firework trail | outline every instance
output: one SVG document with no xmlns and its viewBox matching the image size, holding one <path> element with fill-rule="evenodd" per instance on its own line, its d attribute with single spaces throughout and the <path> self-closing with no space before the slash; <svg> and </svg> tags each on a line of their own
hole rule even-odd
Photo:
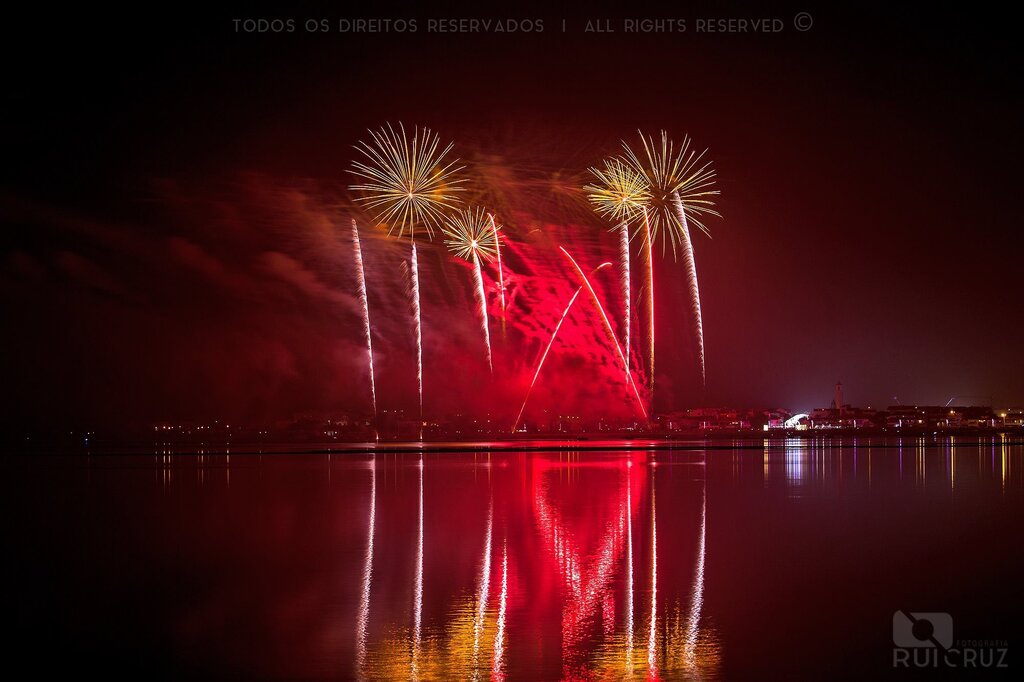
<svg viewBox="0 0 1024 682">
<path fill-rule="evenodd" d="M 413 240 L 411 250 L 411 267 L 412 303 L 414 315 L 414 329 L 416 341 L 417 357 L 417 375 L 419 399 L 419 413 L 421 424 L 423 415 L 423 375 L 422 352 L 422 333 L 420 299 L 420 293 L 417 252 L 415 241 Z"/>
<path fill-rule="evenodd" d="M 445 243 L 452 253 L 469 261 L 473 265 L 476 294 L 479 305 L 481 326 L 486 348 L 486 355 L 489 368 L 493 374 L 493 368 L 487 309 L 487 303 L 482 274 L 481 258 L 491 258 L 497 251 L 497 228 L 491 215 L 485 213 L 483 209 L 478 207 L 458 211 L 447 220 L 442 229 L 446 238 Z"/>
<path fill-rule="evenodd" d="M 690 236 L 685 208 L 678 194 L 674 193 L 672 197 L 681 225 L 681 248 L 688 280 L 691 297 L 691 307 L 694 318 L 698 347 L 699 360 L 702 379 L 702 386 L 706 386 L 705 355 L 701 308 L 693 245 Z"/>
<path fill-rule="evenodd" d="M 505 291 L 501 256 L 500 243 L 498 235 L 498 229 L 495 223 L 493 214 L 489 213 L 488 217 L 491 227 L 494 241 L 497 264 L 497 268 L 499 277 L 499 284 L 500 302 L 503 314 L 505 310 Z"/>
<path fill-rule="evenodd" d="M 652 233 L 646 207 L 643 211 L 644 241 L 647 266 L 647 292 L 648 314 L 648 358 L 649 386 L 652 393 L 655 381 L 655 325 L 654 318 L 655 312 Z"/>
<path fill-rule="evenodd" d="M 361 302 L 363 322 L 366 339 L 369 370 L 369 380 L 372 403 L 375 419 L 377 415 L 377 408 L 375 388 L 374 367 L 371 330 L 368 306 L 368 302 L 364 268 L 361 249 L 361 244 L 357 225 L 354 218 L 351 222 L 352 227 L 354 251 L 358 278 L 358 291 Z"/>
<path fill-rule="evenodd" d="M 574 292 L 553 331 L 548 343 L 540 358 L 527 393 L 522 404 L 521 408 L 512 428 L 513 435 L 524 412 L 527 403 L 544 363 L 561 327 L 569 312 L 583 288 L 582 285 Z M 592 271 L 592 275 L 610 264 L 607 262 L 600 265 Z"/>
<path fill-rule="evenodd" d="M 626 374 L 629 374 L 630 369 L 631 341 L 630 337 L 631 321 L 631 282 L 630 251 L 628 223 L 623 222 L 620 228 L 620 247 L 621 281 L 624 304 L 624 346 L 626 358 Z"/>
<path fill-rule="evenodd" d="M 625 358 L 614 334 L 611 324 L 599 299 L 588 278 L 575 260 L 563 246 L 559 248 L 570 262 L 586 288 L 599 312 L 607 332 L 617 352 L 620 359 L 625 367 Z M 647 411 L 640 396 L 634 381 L 631 375 L 627 375 L 628 383 L 633 390 L 638 405 L 645 420 L 647 419 Z"/>
<path fill-rule="evenodd" d="M 474 276 L 476 287 L 476 294 L 480 307 L 481 325 L 486 348 L 486 356 L 489 369 L 493 374 L 493 365 L 487 311 L 486 298 L 479 256 L 474 252 L 472 259 L 474 270 Z"/>
</svg>

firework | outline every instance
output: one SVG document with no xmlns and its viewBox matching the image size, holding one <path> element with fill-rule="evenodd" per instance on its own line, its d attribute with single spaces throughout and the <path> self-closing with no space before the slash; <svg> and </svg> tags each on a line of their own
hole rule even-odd
<svg viewBox="0 0 1024 682">
<path fill-rule="evenodd" d="M 630 222 L 639 218 L 643 208 L 649 204 L 652 198 L 649 182 L 643 174 L 621 159 L 615 158 L 605 160 L 603 169 L 592 167 L 589 172 L 596 178 L 597 182 L 583 187 L 588 199 L 599 214 L 618 222 Z"/>
<path fill-rule="evenodd" d="M 350 172 L 363 180 L 349 187 L 359 193 L 356 200 L 374 215 L 378 221 L 388 226 L 389 233 L 402 237 L 407 233 L 415 240 L 415 230 L 420 226 L 431 238 L 435 228 L 442 224 L 445 212 L 460 203 L 457 193 L 461 192 L 464 180 L 456 176 L 462 169 L 457 160 L 446 162 L 445 158 L 453 147 L 451 143 L 441 149 L 438 135 L 427 128 L 414 128 L 412 136 L 408 136 L 403 124 L 399 123 L 397 132 L 389 123 L 377 131 L 369 131 L 370 142 L 361 141 L 354 147 L 364 155 L 365 161 L 354 161 Z"/>
<path fill-rule="evenodd" d="M 584 187 L 588 199 L 599 214 L 619 222 L 620 238 L 620 258 L 622 265 L 622 285 L 624 302 L 624 343 L 626 359 L 625 372 L 629 374 L 631 312 L 629 226 L 630 222 L 640 220 L 651 200 L 649 183 L 644 175 L 620 159 L 609 159 L 604 162 L 604 169 L 594 168 L 589 169 L 598 182 Z M 653 365 L 653 349 L 650 359 Z M 650 373 L 653 379 L 653 368 Z"/>
<path fill-rule="evenodd" d="M 458 211 L 442 227 L 445 237 L 445 243 L 452 253 L 472 263 L 481 320 L 482 331 L 485 343 L 488 366 L 493 371 L 486 299 L 482 275 L 481 258 L 492 258 L 497 253 L 497 229 L 494 225 L 493 217 L 478 206 Z"/>
<path fill-rule="evenodd" d="M 378 222 L 387 226 L 390 234 L 402 237 L 408 234 L 411 244 L 412 301 L 417 350 L 417 372 L 420 419 L 422 424 L 423 402 L 422 328 L 418 266 L 416 248 L 416 230 L 419 226 L 431 239 L 435 228 L 442 223 L 445 211 L 457 206 L 464 179 L 457 177 L 462 168 L 457 161 L 444 161 L 452 147 L 451 143 L 442 148 L 437 134 L 426 128 L 414 127 L 411 138 L 401 122 L 397 131 L 389 123 L 375 131 L 369 130 L 370 142 L 360 141 L 355 147 L 365 158 L 361 161 L 353 161 L 350 172 L 363 181 L 349 187 L 357 192 L 356 201 L 373 214 Z"/>
<path fill-rule="evenodd" d="M 623 159 L 614 158 L 605 160 L 603 169 L 592 167 L 589 172 L 596 178 L 596 183 L 584 187 L 588 199 L 598 214 L 620 222 L 621 238 L 620 254 L 623 272 L 624 318 L 626 358 L 625 371 L 629 376 L 630 328 L 631 324 L 629 224 L 634 221 L 643 228 L 643 242 L 648 268 L 647 299 L 649 304 L 648 327 L 648 366 L 649 384 L 653 389 L 654 369 L 654 350 L 652 237 L 647 214 L 652 200 L 651 183 L 645 174 Z"/>
<path fill-rule="evenodd" d="M 423 375 L 422 352 L 422 333 L 418 268 L 418 263 L 416 243 L 412 240 L 410 268 L 412 293 L 411 297 L 414 315 L 414 328 L 417 356 L 417 375 L 419 398 L 419 412 L 422 424 L 423 406 Z"/>
<path fill-rule="evenodd" d="M 605 329 L 609 336 L 617 352 L 621 362 L 625 365 L 625 358 L 615 336 L 609 320 L 603 306 L 600 301 L 588 278 L 575 260 L 564 247 L 559 246 L 560 249 L 570 262 L 590 295 L 602 319 Z M 645 420 L 647 419 L 647 412 L 631 375 L 627 375 L 627 381 L 634 393 L 641 412 Z"/>
<path fill-rule="evenodd" d="M 689 228 L 691 222 L 710 237 L 704 221 L 708 216 L 721 216 L 714 207 L 719 190 L 714 189 L 716 174 L 710 161 L 705 158 L 706 150 L 698 152 L 691 147 L 691 140 L 687 135 L 678 149 L 663 129 L 657 142 L 653 136 L 640 135 L 642 153 L 635 152 L 626 141 L 622 143 L 624 154 L 621 160 L 635 173 L 643 176 L 650 193 L 650 204 L 646 207 L 645 234 L 649 261 L 651 257 L 651 244 L 661 235 L 663 252 L 667 242 L 675 256 L 677 247 L 682 248 L 691 296 L 691 302 L 703 385 L 706 377 L 702 321 L 693 246 Z M 648 299 L 650 306 L 649 332 L 650 380 L 652 386 L 654 377 L 653 366 L 653 264 L 649 262 Z"/>
<path fill-rule="evenodd" d="M 351 220 L 354 251 L 358 281 L 358 291 L 361 303 L 364 331 L 366 339 L 369 373 L 369 381 L 372 404 L 375 418 L 377 413 L 371 328 L 370 323 L 367 292 L 364 267 L 361 249 L 361 245 L 358 228 L 355 220 Z"/>
<path fill-rule="evenodd" d="M 665 131 L 661 131 L 659 145 L 654 138 L 641 135 L 642 153 L 638 154 L 626 142 L 622 143 L 624 154 L 621 160 L 634 172 L 643 177 L 650 195 L 649 207 L 652 236 L 656 240 L 661 235 L 663 249 L 666 243 L 674 250 L 682 238 L 683 224 L 675 206 L 676 198 L 683 204 L 689 220 L 706 234 L 710 235 L 703 221 L 708 215 L 721 216 L 714 208 L 715 198 L 720 192 L 714 189 L 716 174 L 710 161 L 705 159 L 706 150 L 699 153 L 692 149 L 690 137 L 684 137 L 682 145 L 677 149 Z"/>
<path fill-rule="evenodd" d="M 561 327 L 569 312 L 583 288 L 582 284 L 574 293 L 567 304 L 560 318 L 553 331 L 548 343 L 539 360 L 530 385 L 512 429 L 512 433 L 515 433 L 518 424 L 521 419 L 527 403 L 545 361 Z M 607 262 L 600 265 L 592 271 L 592 275 L 604 267 L 608 266 L 611 264 Z"/>
</svg>

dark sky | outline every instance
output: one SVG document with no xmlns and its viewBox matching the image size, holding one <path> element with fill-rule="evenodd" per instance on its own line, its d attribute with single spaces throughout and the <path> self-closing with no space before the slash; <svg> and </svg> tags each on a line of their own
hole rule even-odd
<svg viewBox="0 0 1024 682">
<path fill-rule="evenodd" d="M 802 410 L 828 404 L 837 378 L 853 404 L 930 403 L 1024 404 L 1024 326 L 1020 266 L 1021 65 L 1011 21 L 977 4 L 954 12 L 932 8 L 900 15 L 886 5 L 845 10 L 810 2 L 757 7 L 707 1 L 649 10 L 631 2 L 629 14 L 551 3 L 475 9 L 437 3 L 417 12 L 383 5 L 354 14 L 339 7 L 265 10 L 70 11 L 5 17 L 3 51 L 0 294 L 4 313 L 4 421 L 112 425 L 159 419 L 279 419 L 301 412 L 366 411 L 365 368 L 351 259 L 346 170 L 366 129 L 396 120 L 436 128 L 479 173 L 480 196 L 493 201 L 502 191 L 512 273 L 523 296 L 495 353 L 505 359 L 493 380 L 480 363 L 470 273 L 435 245 L 424 248 L 424 313 L 428 402 L 437 413 L 466 409 L 505 411 L 521 397 L 541 343 L 575 286 L 556 245 L 571 244 L 591 268 L 615 255 L 615 237 L 558 202 L 529 192 L 532 179 L 577 178 L 639 129 L 690 135 L 716 162 L 723 219 L 711 221 L 712 238 L 696 237 L 707 355 L 708 389 L 696 380 L 682 269 L 669 258 L 658 260 L 658 411 L 705 404 L 780 406 Z M 401 246 L 371 233 L 367 252 L 382 407 L 412 407 L 416 399 Z M 629 412 L 628 398 L 613 386 L 614 367 L 591 310 L 581 308 L 537 403 L 593 412 L 605 400 Z M 543 18 L 542 34 L 437 35 L 425 32 L 427 18 Z M 418 17 L 417 34 L 307 34 L 306 18 Z M 779 18 L 779 33 L 697 33 L 698 18 Z M 236 34 L 232 18 L 293 18 L 294 34 Z M 626 18 L 685 18 L 685 34 L 625 34 Z M 585 19 L 611 19 L 615 34 L 584 33 Z M 600 288 L 614 317 L 615 278 L 609 275 Z M 794 16 L 804 10 L 814 18 L 810 31 L 795 31 Z"/>
</svg>

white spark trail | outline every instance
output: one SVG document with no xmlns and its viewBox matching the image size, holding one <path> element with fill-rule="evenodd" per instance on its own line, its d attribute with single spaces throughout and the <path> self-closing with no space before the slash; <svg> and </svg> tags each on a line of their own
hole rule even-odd
<svg viewBox="0 0 1024 682">
<path fill-rule="evenodd" d="M 653 392 L 655 381 L 655 324 L 654 320 L 655 310 L 654 294 L 653 251 L 652 233 L 647 210 L 645 207 L 643 213 L 645 252 L 647 264 L 647 288 L 648 322 L 649 385 L 651 394 L 650 399 L 653 406 Z"/>
<path fill-rule="evenodd" d="M 705 352 L 700 299 L 694 252 L 686 215 L 683 203 L 678 193 L 673 193 L 672 201 L 681 225 L 681 243 L 684 261 L 688 279 L 691 298 L 691 307 L 694 317 L 702 382 L 706 387 Z"/>
<path fill-rule="evenodd" d="M 621 282 L 624 304 L 624 344 L 626 371 L 628 376 L 630 367 L 630 357 L 631 301 L 631 278 L 629 232 L 627 222 L 623 222 L 620 228 L 620 248 Z"/>
<path fill-rule="evenodd" d="M 487 360 L 490 371 L 493 373 L 492 355 L 488 320 L 486 296 L 483 280 L 480 260 L 475 250 L 472 255 L 476 288 L 476 294 L 480 307 L 481 324 L 486 347 Z"/>
<path fill-rule="evenodd" d="M 489 213 L 488 218 L 490 222 L 494 238 L 495 249 L 499 279 L 500 304 L 503 312 L 505 311 L 505 290 L 503 276 L 503 270 L 501 256 L 500 242 L 496 225 L 493 214 Z"/>
<path fill-rule="evenodd" d="M 416 243 L 412 240 L 411 259 L 412 303 L 414 315 L 414 328 L 416 340 L 417 358 L 417 374 L 419 397 L 419 413 L 421 424 L 423 415 L 423 375 L 422 352 L 422 332 L 420 298 L 420 292 Z"/>
<path fill-rule="evenodd" d="M 375 387 L 374 364 L 372 344 L 372 339 L 365 274 L 358 228 L 354 218 L 352 222 L 353 244 L 358 276 L 358 291 L 361 302 L 364 331 L 366 338 L 367 351 L 369 367 L 369 378 L 374 417 L 377 417 L 377 407 Z"/>
</svg>

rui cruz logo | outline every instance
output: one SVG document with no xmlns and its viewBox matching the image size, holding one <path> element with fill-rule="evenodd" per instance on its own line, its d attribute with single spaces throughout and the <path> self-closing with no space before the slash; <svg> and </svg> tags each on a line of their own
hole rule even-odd
<svg viewBox="0 0 1024 682">
<path fill-rule="evenodd" d="M 903 648 L 930 647 L 939 647 L 943 649 L 950 649 L 953 645 L 953 626 L 952 617 L 947 613 L 912 613 L 901 611 L 896 611 L 893 616 L 893 641 L 895 646 Z"/>
<path fill-rule="evenodd" d="M 893 667 L 900 668 L 1008 668 L 1006 640 L 955 640 L 953 633 L 953 619 L 949 613 L 937 612 L 912 612 L 897 610 L 893 615 L 892 627 L 893 645 Z"/>
</svg>

